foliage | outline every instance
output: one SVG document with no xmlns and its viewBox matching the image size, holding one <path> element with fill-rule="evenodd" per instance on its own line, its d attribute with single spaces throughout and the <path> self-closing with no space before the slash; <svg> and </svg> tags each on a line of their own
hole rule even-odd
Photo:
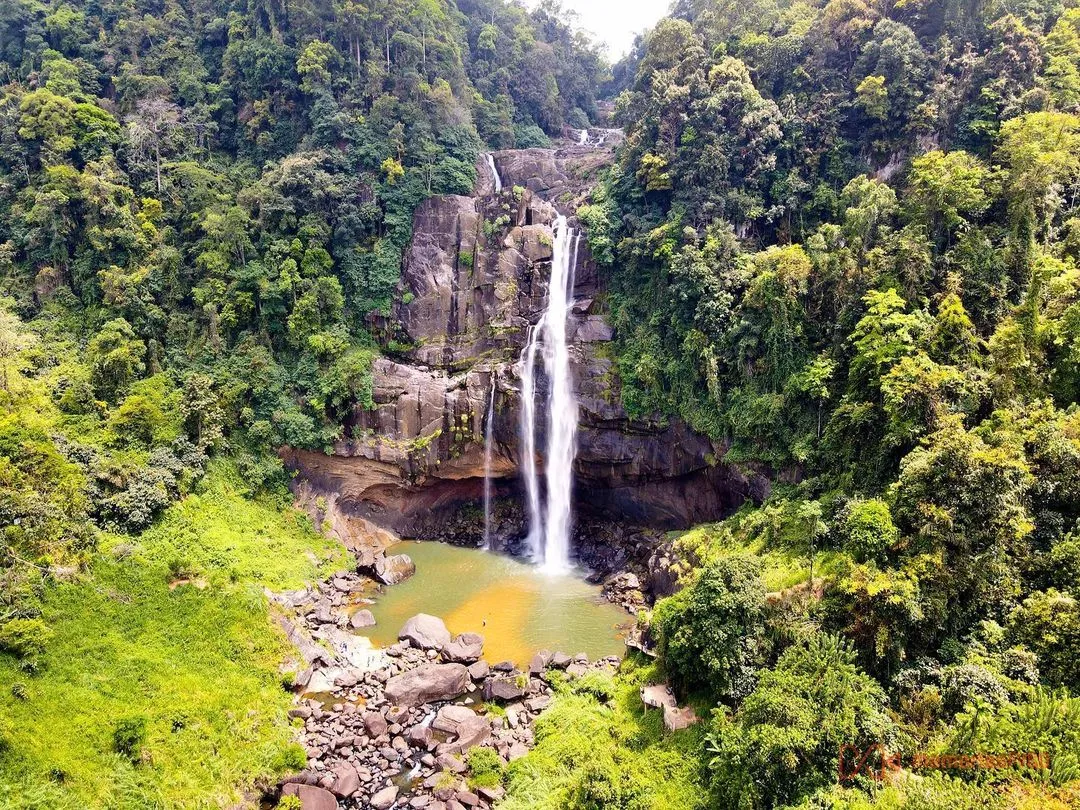
<svg viewBox="0 0 1080 810">
<path fill-rule="evenodd" d="M 727 807 L 768 807 L 789 804 L 834 779 L 841 745 L 855 744 L 860 750 L 870 743 L 888 742 L 892 734 L 891 722 L 884 711 L 885 697 L 882 688 L 855 665 L 855 653 L 848 644 L 833 635 L 817 634 L 807 643 L 793 646 L 782 655 L 774 669 L 763 673 L 759 683 L 732 718 L 722 709 L 716 709 L 707 745 L 712 755 L 709 766 L 718 801 Z"/>
<path fill-rule="evenodd" d="M 252 499 L 233 470 L 219 462 L 213 466 L 204 492 L 173 506 L 153 529 L 137 538 L 107 537 L 106 550 L 78 580 L 50 586 L 40 620 L 53 629 L 35 674 L 27 676 L 13 656 L 0 652 L 0 715 L 11 722 L 3 730 L 9 749 L 0 759 L 1 802 L 13 807 L 31 807 L 48 785 L 45 807 L 67 808 L 94 806 L 184 806 L 196 800 L 217 805 L 239 800 L 241 789 L 296 763 L 287 712 L 291 701 L 280 685 L 279 666 L 287 647 L 269 619 L 261 587 L 291 588 L 340 566 L 343 551 L 314 534 L 307 517 L 291 510 L 281 512 L 280 500 Z M 171 561 L 184 558 L 202 581 L 189 584 L 170 581 Z M 11 684 L 26 681 L 27 700 L 12 695 Z M 53 782 L 49 773 L 64 773 L 63 782 Z M 306 555 L 317 554 L 318 568 Z"/>
<path fill-rule="evenodd" d="M 535 748 L 526 756 L 510 764 L 507 773 L 507 798 L 499 805 L 510 810 L 568 808 L 576 810 L 615 808 L 622 810 L 662 810 L 666 808 L 705 808 L 707 800 L 697 783 L 699 764 L 700 729 L 694 728 L 672 734 L 665 733 L 659 711 L 643 711 L 637 689 L 655 679 L 656 669 L 627 659 L 611 682 L 611 699 L 604 702 L 575 688 L 573 682 L 558 683 L 555 704 L 537 720 Z"/>
<path fill-rule="evenodd" d="M 660 661 L 675 683 L 685 690 L 700 690 L 722 699 L 741 699 L 752 687 L 756 668 L 763 656 L 763 623 L 765 596 L 757 562 L 748 556 L 722 556 L 701 570 L 692 584 L 656 605 L 651 626 L 657 636 Z"/>
</svg>

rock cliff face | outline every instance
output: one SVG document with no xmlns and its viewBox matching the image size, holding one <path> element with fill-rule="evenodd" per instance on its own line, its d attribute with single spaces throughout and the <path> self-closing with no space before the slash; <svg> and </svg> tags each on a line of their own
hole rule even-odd
<svg viewBox="0 0 1080 810">
<path fill-rule="evenodd" d="M 491 395 L 495 397 L 491 472 L 496 481 L 498 537 L 511 545 L 522 532 L 519 476 L 520 357 L 529 330 L 543 310 L 552 256 L 552 224 L 560 210 L 570 216 L 587 196 L 592 177 L 611 157 L 603 149 L 521 150 L 494 153 L 504 190 L 498 195 L 485 161 L 478 166 L 479 182 L 475 197 L 445 196 L 427 199 L 415 213 L 413 242 L 405 258 L 399 293 L 387 328 L 395 331 L 389 352 L 374 365 L 374 411 L 355 410 L 331 455 L 286 449 L 285 461 L 298 471 L 303 491 L 333 493 L 338 510 L 408 536 L 480 541 L 476 526 L 484 479 L 484 421 Z M 748 498 L 761 498 L 767 490 L 766 480 L 723 463 L 724 449 L 677 421 L 630 419 L 620 404 L 619 382 L 609 354 L 612 332 L 601 313 L 602 283 L 582 238 L 575 270 L 575 297 L 570 330 L 575 387 L 580 409 L 574 507 L 582 522 L 601 520 L 669 529 L 718 518 Z M 540 373 L 539 396 L 545 396 L 547 382 Z"/>
</svg>

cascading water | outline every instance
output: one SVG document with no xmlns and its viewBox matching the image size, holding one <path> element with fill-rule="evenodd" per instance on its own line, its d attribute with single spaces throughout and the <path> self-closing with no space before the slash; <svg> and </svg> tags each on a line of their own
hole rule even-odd
<svg viewBox="0 0 1080 810">
<path fill-rule="evenodd" d="M 535 328 L 531 331 L 523 356 L 522 381 L 522 421 L 524 468 L 529 516 L 529 543 L 535 557 L 547 571 L 563 571 L 569 567 L 572 480 L 572 469 L 576 449 L 577 405 L 572 388 L 567 331 L 567 321 L 573 290 L 573 275 L 579 239 L 561 215 L 556 219 L 552 267 L 547 306 Z M 535 359 L 542 341 L 545 370 L 549 381 L 547 446 L 545 457 L 546 497 L 542 514 L 535 460 Z"/>
<path fill-rule="evenodd" d="M 579 135 L 578 146 L 586 146 L 588 142 L 589 136 L 589 130 L 586 128 L 581 131 Z"/>
<path fill-rule="evenodd" d="M 495 193 L 498 194 L 502 192 L 502 182 L 493 157 L 492 153 L 486 153 L 486 160 L 491 172 L 494 181 Z"/>
<path fill-rule="evenodd" d="M 483 549 L 491 550 L 492 471 L 494 410 L 495 402 L 497 376 L 493 373 L 486 417 L 485 432 L 484 467 L 484 526 Z"/>
<path fill-rule="evenodd" d="M 545 312 L 535 327 L 529 327 L 527 343 L 522 356 L 522 410 L 521 427 L 523 448 L 522 457 L 522 465 L 526 488 L 526 504 L 528 515 L 528 531 L 527 542 L 530 553 L 535 561 L 543 558 L 543 524 L 536 459 L 535 424 L 535 364 L 540 335 L 546 316 Z"/>
</svg>

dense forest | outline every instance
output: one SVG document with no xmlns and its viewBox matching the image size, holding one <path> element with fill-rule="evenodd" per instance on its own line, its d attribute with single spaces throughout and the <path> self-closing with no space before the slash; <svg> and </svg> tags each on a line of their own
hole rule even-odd
<svg viewBox="0 0 1080 810">
<path fill-rule="evenodd" d="M 302 766 L 277 665 L 285 645 L 268 624 L 261 588 L 289 589 L 341 566 L 343 552 L 291 508 L 278 446 L 324 449 L 340 436 L 347 412 L 372 403 L 372 361 L 397 347 L 391 308 L 417 205 L 433 194 L 470 194 L 483 150 L 538 147 L 600 120 L 606 100 L 627 137 L 578 217 L 603 276 L 624 407 L 633 415 L 679 418 L 727 449 L 722 462 L 764 472 L 775 482 L 768 500 L 673 537 L 683 588 L 638 617 L 656 643 L 657 661 L 631 654 L 617 676 L 568 689 L 539 721 L 536 750 L 503 773 L 507 808 L 1069 808 L 1080 800 L 1080 386 L 1080 11 L 1071 0 L 963 3 L 953 0 L 683 0 L 615 66 L 552 0 L 531 9 L 504 0 L 155 2 L 5 0 L 0 14 L 0 808 L 220 806 L 256 782 Z M 915 754 L 1047 754 L 1050 768 L 930 770 L 905 780 L 836 780 L 842 746 Z M 636 688 L 660 674 L 694 705 L 703 722 L 673 736 L 641 718 Z M 165 584 L 190 580 L 207 587 L 173 591 Z"/>
</svg>

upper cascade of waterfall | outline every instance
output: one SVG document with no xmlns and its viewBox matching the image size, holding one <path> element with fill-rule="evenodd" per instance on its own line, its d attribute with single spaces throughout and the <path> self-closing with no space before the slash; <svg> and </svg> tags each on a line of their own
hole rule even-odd
<svg viewBox="0 0 1080 810">
<path fill-rule="evenodd" d="M 546 308 L 535 328 L 531 329 L 522 359 L 522 410 L 523 462 L 529 519 L 529 544 L 535 558 L 546 571 L 557 573 L 570 568 L 570 535 L 572 515 L 573 464 L 576 451 L 578 408 L 573 391 L 567 330 L 580 235 L 569 226 L 565 217 L 559 215 L 554 225 L 555 234 L 552 265 Z M 547 399 L 547 439 L 544 474 L 546 487 L 542 510 L 535 459 L 536 403 L 535 368 L 536 357 L 541 346 L 549 389 Z"/>
<path fill-rule="evenodd" d="M 493 155 L 490 153 L 486 153 L 485 157 L 493 178 L 495 189 L 495 193 L 498 194 L 502 192 L 502 183 L 501 178 L 495 163 Z"/>
</svg>

